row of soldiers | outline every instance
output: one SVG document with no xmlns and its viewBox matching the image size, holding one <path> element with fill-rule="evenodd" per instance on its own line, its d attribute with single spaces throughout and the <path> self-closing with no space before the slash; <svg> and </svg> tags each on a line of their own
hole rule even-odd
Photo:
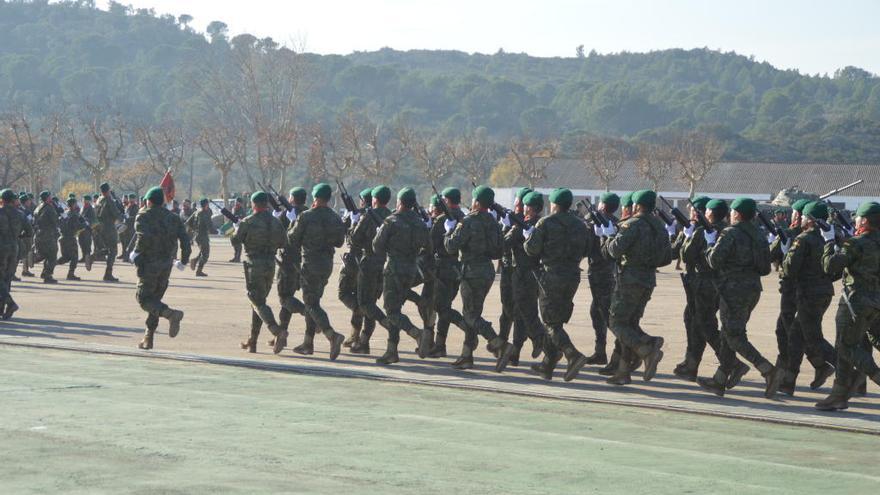
<svg viewBox="0 0 880 495">
<path fill-rule="evenodd" d="M 376 322 L 388 330 L 388 346 L 376 363 L 386 365 L 397 362 L 400 330 L 415 340 L 419 357 L 445 357 L 448 328 L 453 324 L 465 332 L 464 346 L 453 366 L 458 369 L 473 368 L 473 354 L 481 335 L 496 358 L 496 372 L 517 363 L 525 341 L 532 341 L 533 357 L 544 356 L 532 369 L 549 381 L 560 359 L 566 358 L 565 381 L 573 380 L 586 364 L 605 364 L 609 384 L 630 384 L 632 372 L 643 365 L 645 381 L 651 380 L 663 355 L 663 338 L 647 335 L 639 324 L 655 286 L 657 269 L 679 256 L 686 265 L 688 350 L 674 373 L 720 396 L 737 385 L 750 368 L 740 357 L 759 370 L 766 382 L 765 395 L 772 399 L 779 389 L 793 393 L 800 347 L 817 370 L 816 384 L 837 373 L 831 396 L 816 405 L 821 409 L 843 409 L 867 377 L 880 384 L 880 373 L 871 356 L 870 331 L 880 315 L 880 203 L 867 203 L 858 209 L 854 235 L 841 243 L 833 228 L 819 229 L 828 207 L 819 201 L 795 210 L 801 231 L 768 238 L 754 223 L 758 205 L 747 197 L 728 202 L 695 197 L 688 225 L 669 225 L 656 216 L 657 194 L 647 189 L 623 196 L 604 194 L 599 208 L 608 222 L 588 222 L 572 209 L 573 195 L 565 188 L 549 194 L 550 212 L 545 215 L 545 196 L 525 188 L 518 192 L 513 212 L 497 206 L 491 187 L 475 187 L 470 212 L 463 213 L 460 190 L 449 188 L 431 198 L 430 211 L 422 210 L 411 187 L 400 190 L 394 211 L 388 207 L 392 193 L 385 185 L 360 192 L 361 208 L 349 208 L 342 218 L 329 207 L 333 192 L 327 183 L 314 186 L 309 208 L 305 188 L 292 189 L 285 208 L 263 191 L 251 196 L 253 214 L 235 222 L 233 240 L 243 245 L 245 282 L 252 307 L 251 332 L 241 347 L 255 353 L 262 325 L 274 335 L 270 343 L 276 354 L 286 348 L 292 314 L 305 317 L 305 339 L 293 351 L 311 355 L 318 330 L 329 340 L 333 360 L 347 343 L 354 354 L 367 354 Z M 149 315 L 141 348 L 150 349 L 159 317 L 169 318 L 175 336 L 183 315 L 161 303 L 178 243 L 181 247 L 180 266 L 190 260 L 190 241 L 180 216 L 165 216 L 160 189 L 153 189 L 138 216 L 132 261 L 139 267 L 138 300 Z M 794 324 L 780 323 L 787 344 L 774 365 L 749 342 L 745 328 L 761 294 L 761 276 L 768 274 L 774 257 L 781 259 L 784 280 L 796 281 Z M 580 263 L 586 257 L 593 301 L 591 306 L 597 346 L 592 355 L 583 355 L 573 344 L 564 327 L 571 317 L 580 278 Z M 334 252 L 348 240 L 338 294 L 352 313 L 352 333 L 348 339 L 334 329 L 320 303 L 333 267 Z M 837 349 L 821 340 L 821 315 L 830 303 L 829 283 L 842 275 L 845 289 L 837 314 Z M 501 259 L 503 314 L 498 333 L 482 315 L 485 299 L 495 279 L 494 260 Z M 716 353 L 720 365 L 711 378 L 697 378 L 697 368 L 707 343 Z M 266 300 L 276 281 L 281 307 L 277 321 Z M 418 327 L 401 311 L 406 301 L 415 302 L 422 324 Z M 607 328 L 617 338 L 610 359 L 605 354 Z M 451 307 L 458 292 L 462 294 L 460 312 Z M 810 290 L 821 277 L 821 290 Z"/>
</svg>

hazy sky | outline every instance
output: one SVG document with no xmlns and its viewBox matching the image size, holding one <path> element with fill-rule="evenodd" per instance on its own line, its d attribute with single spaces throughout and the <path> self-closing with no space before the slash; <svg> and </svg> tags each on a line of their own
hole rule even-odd
<svg viewBox="0 0 880 495">
<path fill-rule="evenodd" d="M 221 20 L 229 25 L 232 35 L 245 32 L 283 42 L 298 40 L 311 52 L 344 54 L 359 50 L 374 50 L 386 46 L 398 49 L 454 49 L 470 52 L 495 53 L 500 47 L 509 52 L 524 52 L 538 56 L 574 56 L 576 45 L 583 44 L 587 52 L 647 51 L 675 47 L 706 47 L 750 55 L 781 68 L 794 68 L 809 74 L 830 72 L 851 64 L 880 75 L 880 0 L 565 0 L 307 0 L 120 0 L 123 4 L 156 9 L 157 13 L 190 14 L 195 18 L 192 26 L 201 31 L 211 20 Z"/>
</svg>

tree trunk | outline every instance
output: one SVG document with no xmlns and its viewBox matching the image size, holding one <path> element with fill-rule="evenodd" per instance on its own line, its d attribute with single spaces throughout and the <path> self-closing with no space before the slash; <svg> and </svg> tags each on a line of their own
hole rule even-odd
<svg viewBox="0 0 880 495">
<path fill-rule="evenodd" d="M 694 196 L 696 184 L 696 183 L 692 181 L 690 182 L 689 183 L 689 198 L 693 198 Z"/>
<path fill-rule="evenodd" d="M 226 204 L 229 197 L 228 184 L 228 176 L 229 170 L 222 168 L 219 170 L 220 174 L 220 192 L 224 206 L 228 205 Z"/>
</svg>

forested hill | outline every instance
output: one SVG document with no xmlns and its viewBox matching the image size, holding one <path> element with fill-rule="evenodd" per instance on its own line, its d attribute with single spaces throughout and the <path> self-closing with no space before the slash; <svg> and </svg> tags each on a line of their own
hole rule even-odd
<svg viewBox="0 0 880 495">
<path fill-rule="evenodd" d="M 727 159 L 745 160 L 880 162 L 880 78 L 860 69 L 847 66 L 830 75 L 810 76 L 778 69 L 745 56 L 702 49 L 600 55 L 590 52 L 567 58 L 540 58 L 502 52 L 490 55 L 424 50 L 403 52 L 385 49 L 346 55 L 308 56 L 307 73 L 311 88 L 304 102 L 303 119 L 329 121 L 350 108 L 362 109 L 374 119 L 383 120 L 405 113 L 410 122 L 441 134 L 482 126 L 499 138 L 525 133 L 565 137 L 585 132 L 641 138 L 673 129 L 703 128 L 728 141 Z M 237 39 L 230 39 L 222 22 L 213 22 L 204 33 L 190 25 L 190 16 L 157 16 L 149 10 L 132 10 L 114 2 L 108 11 L 97 10 L 90 1 L 57 3 L 0 1 L 0 107 L 26 107 L 33 112 L 52 112 L 67 105 L 112 104 L 131 120 L 187 119 L 187 100 L 193 98 L 192 62 L 232 51 Z M 268 51 L 280 49 L 270 40 L 261 40 Z"/>
</svg>

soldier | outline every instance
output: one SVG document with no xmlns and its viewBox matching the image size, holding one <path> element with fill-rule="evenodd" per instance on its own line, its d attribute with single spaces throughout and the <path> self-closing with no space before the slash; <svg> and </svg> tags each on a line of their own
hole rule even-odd
<svg viewBox="0 0 880 495">
<path fill-rule="evenodd" d="M 358 265 L 357 292 L 358 310 L 364 317 L 376 322 L 381 322 L 390 332 L 394 331 L 389 320 L 377 304 L 378 300 L 382 293 L 382 273 L 386 258 L 384 253 L 375 253 L 373 249 L 373 242 L 378 228 L 391 213 L 387 206 L 391 196 L 391 191 L 387 186 L 381 185 L 373 189 L 371 193 L 373 208 L 362 216 L 356 212 L 350 215 L 352 226 L 351 245 L 362 253 Z M 370 350 L 369 343 L 374 327 L 363 329 L 359 336 L 357 343 L 352 345 L 351 352 L 357 354 L 369 354 Z"/>
<path fill-rule="evenodd" d="M 35 208 L 32 195 L 23 191 L 20 195 L 21 211 L 25 217 L 26 222 L 31 226 L 27 234 L 20 239 L 18 255 L 23 266 L 22 273 L 22 277 L 34 277 L 35 275 L 30 270 L 34 265 L 34 257 L 33 253 L 34 241 L 34 215 Z"/>
<path fill-rule="evenodd" d="M 599 370 L 599 374 L 605 376 L 613 376 L 617 371 L 622 350 L 619 339 L 615 339 L 613 351 L 607 365 Z M 632 198 L 633 192 L 629 192 L 622 195 L 620 201 L 621 215 L 618 224 L 632 216 L 633 203 Z M 617 279 L 617 262 L 612 260 L 614 268 L 613 271 L 615 281 L 611 291 L 611 296 L 608 303 L 609 307 L 608 322 L 610 329 L 610 300 L 613 294 Z M 594 233 L 598 240 L 599 248 L 599 256 L 607 258 L 602 249 L 602 234 L 594 227 Z M 640 361 L 637 356 L 630 356 L 633 361 L 630 365 L 630 369 L 636 369 Z M 610 232 L 615 229 L 609 229 Z"/>
<path fill-rule="evenodd" d="M 505 248 L 510 250 L 512 273 L 512 300 L 514 311 L 514 337 L 513 342 L 514 350 L 509 364 L 519 366 L 519 355 L 527 337 L 532 339 L 535 348 L 542 349 L 546 332 L 538 313 L 539 288 L 536 277 L 540 264 L 540 259 L 525 252 L 525 239 L 523 229 L 506 218 L 501 220 L 507 229 L 504 239 Z M 540 193 L 532 191 L 523 196 L 521 202 L 524 208 L 524 222 L 529 226 L 535 226 L 541 218 L 543 207 L 543 197 Z"/>
<path fill-rule="evenodd" d="M 736 354 L 741 355 L 760 371 L 766 382 L 765 397 L 771 399 L 775 397 L 782 375 L 776 367 L 760 354 L 747 338 L 747 326 L 751 313 L 759 301 L 762 289 L 760 277 L 770 273 L 770 254 L 766 240 L 753 222 L 757 209 L 755 201 L 749 198 L 739 198 L 732 202 L 732 225 L 720 233 L 716 231 L 703 233 L 707 244 L 706 254 L 709 266 L 718 273 L 720 282 L 718 286 L 722 338 L 719 355 L 720 366 L 712 379 L 698 378 L 698 383 L 702 388 L 722 397 L 728 383 L 735 375 L 746 372 L 747 368 L 737 369 Z"/>
<path fill-rule="evenodd" d="M 335 360 L 338 356 L 345 338 L 342 334 L 335 332 L 324 309 L 320 305 L 320 301 L 333 268 L 333 257 L 335 250 L 343 245 L 345 238 L 345 228 L 340 218 L 328 205 L 332 195 L 332 188 L 324 182 L 313 186 L 312 195 L 314 200 L 311 208 L 300 215 L 287 234 L 288 248 L 296 257 L 297 264 L 301 261 L 300 279 L 302 286 L 303 302 L 305 306 L 306 317 L 311 319 L 316 330 L 320 330 L 330 342 L 330 359 Z M 313 335 L 306 333 L 303 344 L 293 350 L 301 354 L 311 354 L 313 350 Z"/>
<path fill-rule="evenodd" d="M 671 263 L 671 246 L 665 224 L 653 214 L 656 204 L 656 192 L 649 190 L 641 190 L 632 195 L 633 207 L 632 216 L 621 222 L 617 234 L 612 235 L 616 229 L 612 227 L 605 231 L 606 239 L 603 244 L 603 253 L 617 261 L 619 268 L 619 276 L 612 298 L 610 313 L 610 328 L 621 344 L 621 356 L 617 372 L 607 380 L 609 384 L 622 385 L 630 383 L 630 365 L 634 355 L 643 360 L 645 366 L 643 380 L 650 381 L 656 373 L 657 365 L 663 356 L 662 348 L 664 341 L 662 337 L 653 337 L 645 333 L 639 324 L 656 284 L 656 269 Z"/>
<path fill-rule="evenodd" d="M 807 203 L 802 212 L 802 233 L 796 237 L 789 247 L 783 246 L 783 251 L 787 251 L 782 265 L 783 275 L 796 286 L 796 318 L 802 339 L 803 347 L 808 360 L 815 369 L 815 376 L 809 387 L 813 390 L 820 388 L 830 376 L 834 375 L 834 364 L 837 360 L 834 348 L 822 335 L 822 319 L 825 312 L 829 307 L 834 294 L 833 281 L 823 270 L 822 259 L 824 248 L 824 241 L 817 221 L 827 221 L 829 213 L 827 203 L 820 201 Z M 800 361 L 786 362 L 786 383 L 795 383 Z M 794 389 L 785 391 L 791 396 Z"/>
<path fill-rule="evenodd" d="M 461 265 L 456 254 L 450 254 L 444 246 L 445 228 L 446 221 L 462 222 L 464 215 L 460 208 L 461 194 L 459 188 L 449 187 L 440 193 L 452 218 L 447 218 L 445 214 L 437 217 L 431 229 L 432 248 L 435 264 L 435 276 L 434 309 L 437 315 L 436 332 L 436 339 L 427 356 L 434 358 L 446 357 L 446 341 L 450 324 L 454 324 L 463 330 L 467 329 L 462 314 L 452 308 L 452 303 L 458 294 L 460 283 Z"/>
<path fill-rule="evenodd" d="M 551 215 L 543 218 L 523 233 L 525 254 L 540 259 L 541 267 L 539 301 L 541 317 L 548 336 L 543 339 L 545 356 L 542 363 L 532 367 L 546 380 L 550 380 L 557 363 L 564 355 L 568 363 L 564 377 L 565 381 L 572 381 L 587 363 L 587 358 L 575 348 L 564 327 L 572 315 L 573 303 L 580 281 L 580 263 L 589 251 L 589 239 L 585 224 L 569 210 L 574 199 L 570 190 L 562 188 L 553 191 L 549 197 L 551 204 Z"/>
<path fill-rule="evenodd" d="M 182 213 L 179 202 L 176 200 L 172 200 L 172 207 L 170 211 L 174 214 L 180 216 Z"/>
<path fill-rule="evenodd" d="M 432 334 L 428 331 L 416 328 L 406 315 L 401 312 L 402 307 L 407 298 L 407 294 L 419 276 L 417 257 L 423 252 L 431 250 L 429 228 L 414 210 L 417 201 L 415 192 L 412 188 L 406 187 L 398 191 L 396 211 L 387 217 L 378 230 L 373 241 L 372 250 L 375 255 L 388 258 L 383 271 L 383 305 L 387 316 L 382 324 L 388 329 L 389 334 L 386 352 L 376 360 L 377 364 L 389 365 L 399 361 L 398 351 L 399 333 L 401 329 L 418 342 L 420 357 L 424 358 L 431 347 Z"/>
<path fill-rule="evenodd" d="M 256 352 L 256 345 L 261 328 L 264 323 L 275 338 L 273 352 L 278 355 L 286 345 L 288 333 L 279 326 L 267 301 L 274 280 L 277 250 L 284 245 L 284 230 L 280 221 L 273 217 L 269 210 L 268 204 L 269 198 L 265 192 L 259 191 L 250 196 L 253 207 L 253 213 L 235 224 L 235 231 L 233 239 L 243 247 L 246 257 L 243 264 L 248 298 L 252 307 L 251 329 L 249 339 L 241 344 L 241 348 L 252 353 Z"/>
<path fill-rule="evenodd" d="M 478 344 L 478 334 L 489 340 L 489 352 L 497 353 L 496 372 L 502 372 L 506 367 L 514 351 L 514 346 L 496 334 L 491 324 L 482 317 L 485 299 L 494 281 L 495 271 L 491 260 L 500 259 L 502 247 L 501 231 L 497 219 L 489 212 L 489 208 L 494 205 L 494 191 L 487 186 L 479 186 L 473 190 L 473 202 L 471 211 L 460 223 L 454 219 L 447 219 L 444 223 L 445 229 L 444 246 L 450 254 L 458 253 L 461 261 L 461 292 L 463 309 L 462 313 L 466 326 L 465 339 L 461 356 L 453 364 L 454 368 L 463 370 L 473 368 L 473 352 Z"/>
<path fill-rule="evenodd" d="M 241 197 L 235 197 L 232 212 L 235 216 L 241 220 L 247 216 L 245 208 Z M 234 251 L 234 257 L 228 261 L 236 263 L 241 262 L 242 245 L 240 241 L 237 241 L 235 236 L 233 236 L 230 241 Z"/>
<path fill-rule="evenodd" d="M 835 247 L 835 227 L 821 233 L 825 242 L 822 261 L 825 272 L 833 278 L 843 275 L 843 292 L 840 299 L 835 319 L 837 334 L 836 340 L 837 352 L 836 375 L 830 395 L 815 405 L 817 409 L 827 411 L 847 409 L 849 397 L 858 393 L 863 382 L 858 375 L 863 374 L 880 385 L 880 369 L 873 360 L 871 347 L 865 344 L 870 333 L 880 321 L 880 235 L 880 204 L 872 201 L 861 205 L 856 211 L 855 236 L 846 240 L 840 248 Z M 876 335 L 871 332 L 870 337 L 876 343 Z"/>
<path fill-rule="evenodd" d="M 305 315 L 305 307 L 302 301 L 295 297 L 296 292 L 301 288 L 299 253 L 293 253 L 285 235 L 285 243 L 281 253 L 281 262 L 279 266 L 277 282 L 277 292 L 281 306 L 279 313 L 279 324 L 283 330 L 287 331 L 293 314 Z M 280 213 L 277 217 L 281 222 L 286 232 L 290 232 L 298 217 L 309 208 L 306 206 L 307 192 L 303 187 L 294 187 L 289 192 L 289 202 L 293 206 L 292 210 Z M 306 317 L 306 333 L 314 334 L 314 322 Z"/>
<path fill-rule="evenodd" d="M 59 216 L 56 205 L 52 201 L 51 193 L 43 190 L 40 194 L 41 203 L 34 212 L 35 234 L 35 247 L 36 253 L 35 262 L 43 261 L 43 269 L 40 276 L 46 284 L 56 284 L 57 280 L 53 276 L 57 260 L 59 229 Z"/>
<path fill-rule="evenodd" d="M 60 231 L 61 235 L 60 239 L 61 255 L 57 262 L 59 265 L 69 263 L 68 271 L 66 279 L 72 281 L 78 281 L 81 279 L 74 274 L 78 263 L 77 248 L 77 240 L 79 232 L 88 228 L 86 222 L 80 215 L 78 206 L 75 198 L 67 199 L 68 211 L 62 215 L 60 222 Z"/>
<path fill-rule="evenodd" d="M 183 201 L 181 210 L 180 211 L 180 218 L 184 221 L 190 218 L 194 212 L 191 200 L 188 198 Z"/>
<path fill-rule="evenodd" d="M 80 262 L 85 263 L 88 270 L 91 270 L 93 231 L 92 227 L 95 225 L 96 218 L 95 211 L 92 205 L 92 195 L 83 195 L 83 204 L 80 215 L 85 223 L 86 227 L 79 232 L 78 239 L 81 255 Z"/>
<path fill-rule="evenodd" d="M 123 219 L 123 213 L 120 204 L 112 198 L 110 186 L 107 182 L 100 185 L 101 197 L 98 201 L 96 207 L 96 216 L 101 225 L 98 231 L 98 236 L 107 252 L 106 255 L 106 267 L 103 281 L 108 282 L 118 282 L 118 279 L 113 276 L 113 268 L 117 253 L 118 234 L 115 224 Z"/>
<path fill-rule="evenodd" d="M 589 356 L 586 364 L 597 365 L 604 365 L 608 363 L 606 351 L 607 331 L 608 327 L 611 301 L 615 283 L 615 262 L 602 254 L 600 238 L 596 236 L 591 227 L 586 234 L 592 238 L 588 255 L 588 279 L 591 296 L 590 316 L 595 335 L 595 347 L 593 355 Z M 598 209 L 605 218 L 616 224 L 618 221 L 614 214 L 620 206 L 620 199 L 618 195 L 609 191 L 600 196 Z"/>
<path fill-rule="evenodd" d="M 346 232 L 346 243 L 348 250 L 342 257 L 343 265 L 340 272 L 338 286 L 338 293 L 340 301 L 351 311 L 351 333 L 344 343 L 344 347 L 350 347 L 358 342 L 361 331 L 366 327 L 369 334 L 373 333 L 375 326 L 375 321 L 364 317 L 358 306 L 357 296 L 358 262 L 362 255 L 362 250 L 352 245 L 351 236 L 356 226 L 351 219 L 351 212 L 346 212 L 344 219 L 344 224 Z M 360 209 L 364 211 L 372 206 L 372 188 L 366 188 L 359 193 Z"/>
<path fill-rule="evenodd" d="M 19 239 L 25 236 L 33 236 L 31 225 L 22 212 L 16 205 L 16 193 L 9 189 L 4 189 L 0 194 L 3 205 L 0 209 L 0 316 L 4 320 L 9 320 L 19 308 L 12 296 L 12 281 L 18 265 L 18 259 Z"/>
<path fill-rule="evenodd" d="M 516 320 L 515 302 L 513 296 L 513 287 L 512 278 L 513 270 L 511 248 L 507 243 L 504 243 L 501 260 L 499 262 L 498 271 L 500 274 L 499 283 L 501 306 L 502 312 L 499 319 L 499 335 L 505 340 L 509 340 L 511 329 Z M 527 187 L 521 187 L 515 195 L 513 211 L 516 215 L 523 216 L 524 207 L 522 201 L 525 196 L 534 190 Z M 512 225 L 509 221 L 502 225 L 502 236 L 505 236 L 512 227 Z"/>
<path fill-rule="evenodd" d="M 779 290 L 780 294 L 779 313 L 776 324 L 775 333 L 777 341 L 778 351 L 776 366 L 782 369 L 799 369 L 803 358 L 803 341 L 799 323 L 796 318 L 797 302 L 797 290 L 793 280 L 785 276 L 784 272 L 779 273 Z M 792 240 L 796 238 L 802 231 L 801 222 L 803 209 L 810 201 L 806 199 L 799 199 L 792 204 L 792 216 L 791 223 L 784 233 L 789 244 L 784 247 L 781 240 L 770 235 L 768 239 L 771 243 L 771 260 L 779 265 L 783 262 L 785 255 L 783 248 L 787 251 Z M 793 395 L 796 384 L 796 375 L 786 372 L 778 389 L 788 395 Z"/>
<path fill-rule="evenodd" d="M 195 241 L 199 248 L 199 256 L 190 260 L 190 268 L 196 271 L 195 275 L 198 277 L 205 277 L 209 276 L 204 272 L 204 267 L 209 260 L 210 250 L 210 235 L 214 229 L 212 218 L 213 214 L 210 208 L 210 201 L 206 198 L 199 199 L 199 210 L 190 216 L 186 221 L 185 225 L 189 230 L 195 234 Z"/>
<path fill-rule="evenodd" d="M 138 284 L 136 298 L 140 306 L 147 314 L 144 337 L 138 345 L 139 349 L 148 350 L 153 348 L 154 336 L 160 317 L 168 319 L 169 323 L 168 336 L 173 339 L 178 334 L 184 314 L 181 310 L 170 309 L 162 300 L 167 289 L 171 271 L 178 246 L 180 247 L 180 259 L 176 265 L 182 270 L 188 262 L 191 252 L 190 242 L 180 217 L 163 207 L 165 197 L 162 189 L 154 186 L 146 194 L 146 205 L 136 214 L 134 227 L 135 243 L 128 259 L 137 267 Z"/>
<path fill-rule="evenodd" d="M 119 259 L 126 260 L 129 258 L 127 250 L 131 249 L 134 236 L 134 223 L 139 210 L 139 206 L 138 199 L 136 194 L 128 194 L 127 199 L 127 203 L 125 204 L 124 221 L 126 228 L 121 238 L 122 254 Z"/>
</svg>

